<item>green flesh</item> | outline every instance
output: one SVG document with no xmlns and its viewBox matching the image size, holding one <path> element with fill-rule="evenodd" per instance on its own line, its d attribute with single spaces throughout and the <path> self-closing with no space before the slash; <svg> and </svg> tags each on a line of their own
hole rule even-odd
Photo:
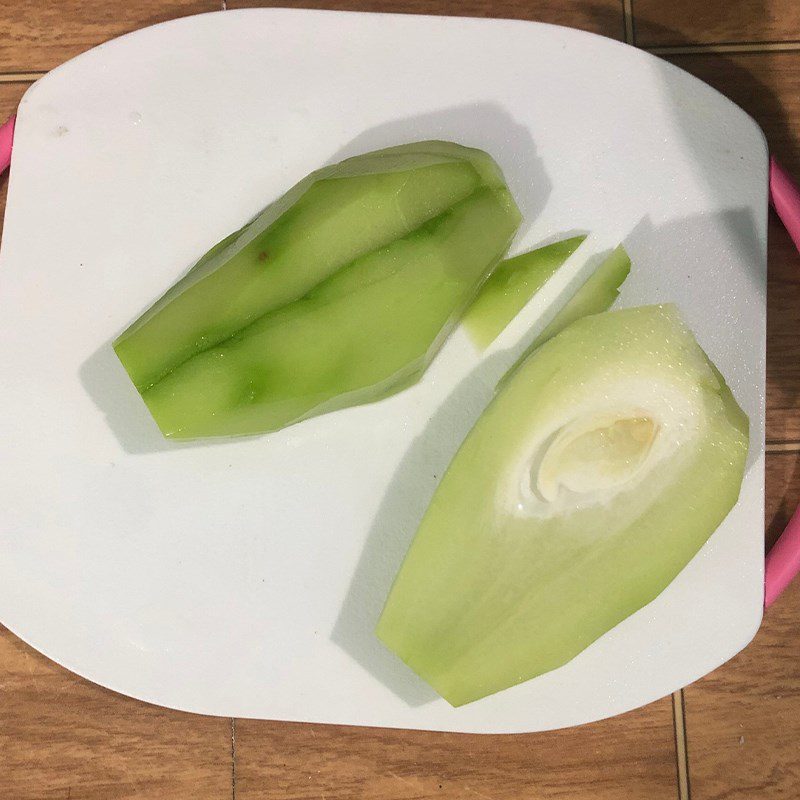
<svg viewBox="0 0 800 800">
<path fill-rule="evenodd" d="M 313 173 L 245 227 L 223 240 L 114 343 L 115 350 L 164 434 L 176 438 L 249 434 L 277 429 L 314 414 L 385 397 L 418 379 L 464 308 L 505 251 L 520 222 L 520 214 L 496 164 L 486 153 L 445 142 L 423 142 L 366 154 Z"/>
<path fill-rule="evenodd" d="M 502 331 L 526 304 L 576 250 L 587 237 L 578 236 L 551 244 L 503 261 L 495 270 L 482 288 L 479 294 L 464 316 L 464 323 L 475 343 L 482 348 L 487 347 Z"/>
<path fill-rule="evenodd" d="M 619 288 L 628 276 L 631 266 L 630 258 L 621 244 L 606 258 L 568 301 L 536 339 L 530 347 L 535 348 L 554 336 L 573 322 L 585 316 L 596 314 L 609 309 L 619 295 Z"/>
<path fill-rule="evenodd" d="M 455 707 L 484 697 L 563 665 L 611 628 L 656 597 L 697 552 L 737 501 L 747 453 L 748 421 L 722 379 L 671 306 L 653 306 L 599 314 L 579 320 L 534 352 L 508 379 L 458 451 L 435 494 L 393 586 L 377 628 L 378 637 Z"/>
</svg>

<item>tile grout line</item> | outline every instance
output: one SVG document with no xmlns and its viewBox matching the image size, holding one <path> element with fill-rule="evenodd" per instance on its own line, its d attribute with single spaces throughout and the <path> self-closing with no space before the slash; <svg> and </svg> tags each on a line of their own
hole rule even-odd
<svg viewBox="0 0 800 800">
<path fill-rule="evenodd" d="M 672 694 L 673 718 L 674 725 L 678 796 L 679 800 L 691 800 L 691 794 L 689 774 L 689 764 L 685 712 L 685 703 L 684 690 L 682 689 Z"/>
<path fill-rule="evenodd" d="M 231 726 L 231 800 L 236 800 L 236 719 L 232 717 L 230 720 Z"/>
<path fill-rule="evenodd" d="M 785 453 L 800 452 L 800 442 L 796 441 L 766 441 L 765 448 L 766 453 Z"/>
<path fill-rule="evenodd" d="M 632 0 L 622 0 L 623 23 L 624 29 L 624 41 L 628 44 L 634 45 L 634 20 L 632 4 Z"/>
<path fill-rule="evenodd" d="M 44 72 L 35 72 L 23 73 L 0 73 L 0 84 L 17 83 L 26 83 L 38 80 L 48 73 Z"/>
<path fill-rule="evenodd" d="M 800 51 L 800 41 L 789 41 L 785 42 L 729 43 L 686 45 L 644 46 L 641 48 L 655 55 L 699 55 L 706 54 L 788 52 L 795 52 Z"/>
</svg>

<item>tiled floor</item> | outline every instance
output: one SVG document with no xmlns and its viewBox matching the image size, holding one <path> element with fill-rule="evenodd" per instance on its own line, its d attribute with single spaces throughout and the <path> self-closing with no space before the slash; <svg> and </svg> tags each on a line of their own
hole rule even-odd
<svg viewBox="0 0 800 800">
<path fill-rule="evenodd" d="M 82 52 L 109 39 L 137 29 L 180 16 L 218 10 L 221 5 L 213 0 L 138 0 L 132 3 L 121 0 L 101 0 L 87 3 L 82 0 L 33 0 L 29 2 L 5 3 L 0 6 L 0 73 L 32 73 L 46 71 Z"/>
<path fill-rule="evenodd" d="M 728 0 L 724 2 L 698 2 L 694 0 L 631 0 L 630 6 L 634 17 L 636 44 L 641 47 L 749 43 L 776 43 L 787 44 L 800 42 L 800 5 L 794 0 Z"/>
<path fill-rule="evenodd" d="M 77 677 L 45 658 L 3 629 L 0 629 L 0 798 L 16 800 L 68 797 L 83 800 L 162 798 L 181 800 L 217 800 L 230 797 L 232 768 L 231 720 L 178 713 L 125 698 Z"/>
<path fill-rule="evenodd" d="M 800 639 L 795 635 L 800 586 L 793 586 L 769 612 L 754 643 L 731 662 L 677 695 L 675 715 L 669 699 L 613 720 L 542 735 L 490 738 L 205 718 L 155 708 L 106 691 L 57 667 L 0 627 L 0 797 L 15 800 L 50 798 L 248 798 L 522 798 L 693 798 L 701 800 L 800 798 Z M 577 26 L 655 50 L 720 89 L 751 113 L 765 130 L 773 152 L 796 174 L 800 174 L 800 5 L 794 0 L 464 0 L 327 0 L 259 2 L 228 0 L 229 8 L 269 5 L 514 17 Z M 0 8 L 0 119 L 12 111 L 29 81 L 66 59 L 109 38 L 161 20 L 220 8 L 214 0 L 96 0 L 33 0 Z M 770 222 L 769 265 L 767 531 L 770 540 L 781 530 L 800 494 L 800 257 L 775 219 Z"/>
</svg>

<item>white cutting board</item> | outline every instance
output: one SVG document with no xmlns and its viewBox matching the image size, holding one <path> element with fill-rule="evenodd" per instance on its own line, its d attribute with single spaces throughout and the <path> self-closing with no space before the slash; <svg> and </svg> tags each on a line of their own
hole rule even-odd
<svg viewBox="0 0 800 800">
<path fill-rule="evenodd" d="M 250 10 L 194 16 L 139 31 L 83 54 L 35 83 L 20 105 L 0 268 L 0 621 L 49 657 L 99 684 L 150 702 L 207 714 L 478 732 L 534 731 L 576 724 L 623 712 L 667 694 L 715 668 L 747 644 L 760 624 L 762 599 L 767 149 L 758 126 L 732 103 L 687 74 L 632 47 L 576 30 L 526 22 L 281 10 Z M 437 481 L 504 370 L 542 322 L 541 310 L 587 267 L 587 257 L 624 240 L 635 264 L 619 303 L 675 301 L 752 420 L 752 449 L 739 503 L 694 561 L 661 596 L 559 670 L 457 710 L 436 696 L 371 635 L 383 600 Z M 211 245 L 320 164 L 383 146 L 435 136 L 487 149 L 499 161 L 526 217 L 515 252 L 578 229 L 594 232 L 554 287 L 527 307 L 482 358 L 459 329 L 419 385 L 383 402 L 330 414 L 268 436 L 189 447 L 163 441 L 108 343 Z"/>
</svg>

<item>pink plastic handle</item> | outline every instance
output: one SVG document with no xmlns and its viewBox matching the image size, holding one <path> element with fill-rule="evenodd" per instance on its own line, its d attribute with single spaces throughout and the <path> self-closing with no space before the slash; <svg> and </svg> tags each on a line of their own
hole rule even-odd
<svg viewBox="0 0 800 800">
<path fill-rule="evenodd" d="M 10 165 L 14 134 L 16 115 L 11 115 L 7 121 L 0 127 L 0 175 Z"/>
<path fill-rule="evenodd" d="M 770 199 L 773 206 L 798 250 L 800 252 L 800 190 L 788 174 L 773 156 L 770 160 Z"/>
<path fill-rule="evenodd" d="M 770 607 L 800 571 L 800 507 L 798 507 L 784 531 L 766 557 L 765 566 L 765 607 Z M 770 198 L 773 206 L 790 236 L 800 252 L 800 190 L 773 156 L 770 162 Z"/>
<path fill-rule="evenodd" d="M 785 530 L 767 555 L 765 563 L 765 608 L 770 607 L 786 588 L 800 570 L 800 506 L 795 511 Z"/>
</svg>

